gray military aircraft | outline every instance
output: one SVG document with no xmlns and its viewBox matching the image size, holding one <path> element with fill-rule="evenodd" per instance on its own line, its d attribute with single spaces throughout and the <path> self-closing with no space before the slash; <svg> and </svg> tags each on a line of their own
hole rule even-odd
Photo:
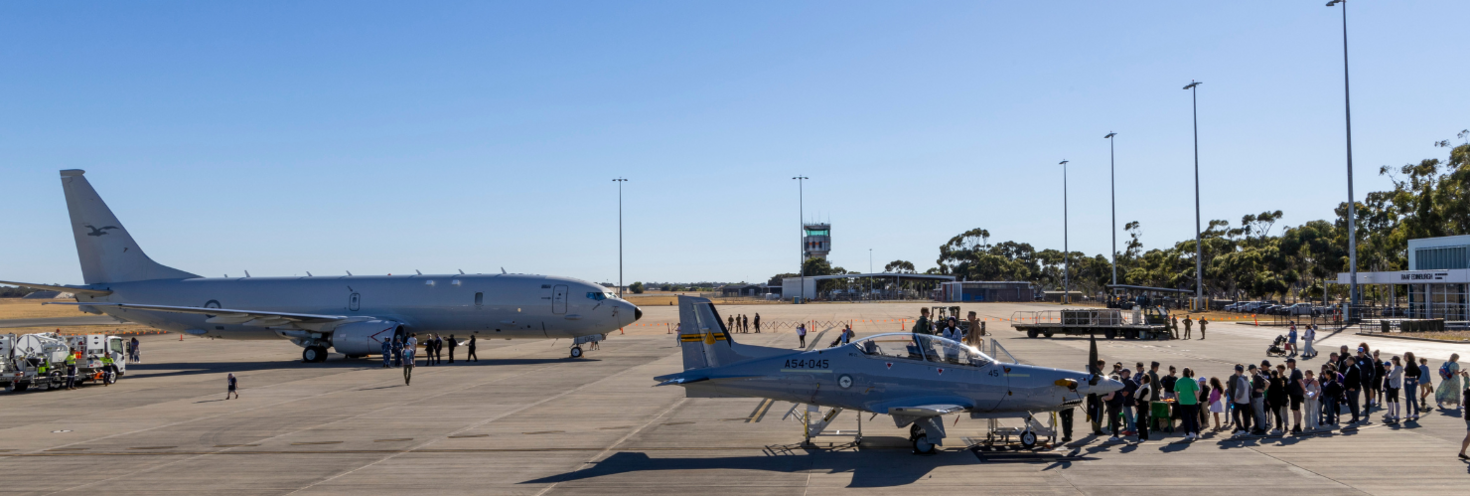
<svg viewBox="0 0 1470 496">
<path fill-rule="evenodd" d="M 909 426 L 915 453 L 933 453 L 946 435 L 941 415 L 966 412 L 973 418 L 1028 417 L 1034 413 L 1055 411 L 1080 404 L 1088 393 L 1103 395 L 1123 388 L 1122 383 L 1088 373 L 1000 362 L 967 345 L 941 337 L 909 333 L 878 334 L 835 347 L 805 351 L 735 344 L 710 299 L 680 296 L 680 339 L 685 372 L 656 377 L 660 385 L 683 385 L 687 397 L 755 397 L 890 415 L 898 427 Z M 1035 446 L 1036 435 L 1028 427 L 1021 437 L 1023 446 Z"/>
<path fill-rule="evenodd" d="M 225 339 L 288 339 L 303 347 L 303 361 L 324 362 L 329 347 L 351 358 L 379 353 L 383 341 L 409 333 L 477 335 L 481 338 L 571 338 L 571 357 L 582 357 L 581 342 L 623 327 L 641 318 L 642 311 L 597 284 L 570 278 L 519 274 L 469 274 L 390 276 L 270 277 L 206 278 L 159 264 L 145 254 L 79 170 L 63 170 L 61 177 L 85 285 L 69 286 L 0 281 L 5 284 L 75 293 L 80 310 L 175 332 Z"/>
</svg>

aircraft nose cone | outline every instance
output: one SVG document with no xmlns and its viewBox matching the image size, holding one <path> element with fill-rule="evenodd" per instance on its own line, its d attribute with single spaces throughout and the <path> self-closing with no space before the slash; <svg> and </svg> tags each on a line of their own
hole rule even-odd
<svg viewBox="0 0 1470 496">
<path fill-rule="evenodd" d="M 1123 389 L 1124 385 L 1119 381 L 1108 379 L 1101 379 L 1096 387 L 1097 391 L 1097 394 L 1106 394 Z"/>
<path fill-rule="evenodd" d="M 634 321 L 640 320 L 643 315 L 643 313 L 640 308 L 635 307 L 634 312 Z"/>
</svg>

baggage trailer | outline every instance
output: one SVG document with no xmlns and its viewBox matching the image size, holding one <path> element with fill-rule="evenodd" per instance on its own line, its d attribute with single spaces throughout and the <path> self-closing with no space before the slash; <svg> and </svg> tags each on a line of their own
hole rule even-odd
<svg viewBox="0 0 1470 496">
<path fill-rule="evenodd" d="M 1013 328 L 1031 338 L 1042 336 L 1049 338 L 1055 335 L 1082 336 L 1098 334 L 1108 339 L 1122 338 L 1127 339 L 1170 339 L 1173 335 L 1169 332 L 1167 309 L 1160 307 L 1138 308 L 1128 311 L 1105 308 L 1014 312 L 1011 318 Z"/>
</svg>

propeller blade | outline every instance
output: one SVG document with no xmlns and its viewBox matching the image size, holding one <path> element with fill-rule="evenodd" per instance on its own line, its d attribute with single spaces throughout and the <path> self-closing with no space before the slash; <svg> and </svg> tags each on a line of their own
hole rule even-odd
<svg viewBox="0 0 1470 496">
<path fill-rule="evenodd" d="M 1091 372 L 1092 376 L 1090 380 L 1090 385 L 1096 385 L 1100 371 L 1096 366 L 1098 358 L 1098 353 L 1095 333 L 1090 333 L 1090 348 L 1087 366 L 1087 369 Z"/>
</svg>

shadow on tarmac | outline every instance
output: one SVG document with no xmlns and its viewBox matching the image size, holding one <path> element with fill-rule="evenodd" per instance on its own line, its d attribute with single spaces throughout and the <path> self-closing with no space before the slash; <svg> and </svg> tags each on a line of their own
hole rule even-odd
<svg viewBox="0 0 1470 496">
<path fill-rule="evenodd" d="M 768 449 L 764 455 L 703 458 L 652 458 L 645 452 L 619 452 L 584 469 L 522 482 L 526 484 L 562 483 L 629 474 L 635 477 L 641 472 L 693 470 L 753 470 L 784 473 L 815 472 L 831 474 L 852 473 L 852 479 L 847 488 L 877 488 L 907 485 L 924 478 L 935 468 L 945 466 L 1008 463 L 1046 463 L 1049 469 L 1070 467 L 1071 462 L 1090 458 L 1068 458 L 1060 461 L 1050 457 L 1042 458 L 1029 454 L 988 454 L 982 457 L 978 453 L 973 457 L 966 452 L 946 451 L 933 456 L 917 456 L 907 449 L 867 448 L 854 450 L 848 445 L 839 449 L 788 447 L 793 449 Z M 871 440 L 882 445 L 907 445 L 907 441 L 900 438 L 889 439 L 880 437 L 864 438 L 864 445 Z"/>
<path fill-rule="evenodd" d="M 130 364 L 126 375 L 130 378 L 169 377 L 208 374 L 310 369 L 319 370 L 372 370 L 381 369 L 381 359 L 355 359 L 333 358 L 321 363 L 304 363 L 298 360 L 281 361 L 227 362 L 183 362 L 148 364 Z M 477 362 L 468 362 L 458 361 L 452 365 L 446 362 L 440 365 L 432 366 L 418 364 L 415 368 L 421 371 L 443 367 L 462 367 L 528 365 L 577 362 L 597 362 L 601 360 L 589 358 L 572 359 L 564 357 L 560 358 L 482 359 Z"/>
</svg>

